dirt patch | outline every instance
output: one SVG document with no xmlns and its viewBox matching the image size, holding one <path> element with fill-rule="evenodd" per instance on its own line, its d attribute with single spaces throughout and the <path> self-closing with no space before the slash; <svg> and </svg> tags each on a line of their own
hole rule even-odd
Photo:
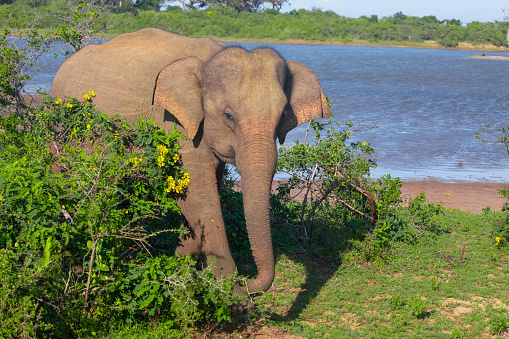
<svg viewBox="0 0 509 339">
<path fill-rule="evenodd" d="M 460 306 L 460 307 L 455 308 L 453 312 L 454 315 L 457 315 L 470 313 L 474 310 L 472 308 L 464 307 Z"/>
<path fill-rule="evenodd" d="M 498 189 L 507 188 L 508 184 L 500 183 L 483 183 L 479 182 L 469 183 L 446 183 L 434 180 L 424 180 L 422 181 L 411 181 L 403 182 L 401 190 L 404 201 L 405 200 L 413 199 L 421 193 L 425 193 L 429 203 L 440 204 L 447 208 L 456 209 L 473 213 L 481 213 L 483 208 L 489 206 L 492 210 L 497 211 L 501 209 L 506 200 L 498 194 Z"/>
</svg>

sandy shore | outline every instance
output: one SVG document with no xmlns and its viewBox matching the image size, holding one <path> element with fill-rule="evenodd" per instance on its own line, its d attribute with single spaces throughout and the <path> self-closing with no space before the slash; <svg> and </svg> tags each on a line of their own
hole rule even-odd
<svg viewBox="0 0 509 339">
<path fill-rule="evenodd" d="M 414 198 L 422 192 L 426 194 L 429 202 L 442 205 L 449 208 L 454 208 L 475 213 L 481 213 L 483 208 L 489 206 L 492 210 L 500 211 L 506 200 L 498 194 L 498 189 L 509 188 L 509 183 L 486 183 L 482 182 L 466 183 L 446 183 L 433 180 L 425 181 L 410 181 L 404 182 L 401 190 L 404 199 Z"/>
<path fill-rule="evenodd" d="M 436 180 L 423 180 L 421 181 L 404 181 L 401 190 L 404 204 L 408 204 L 409 200 L 414 198 L 421 193 L 425 193 L 429 203 L 439 204 L 452 209 L 457 209 L 474 213 L 481 213 L 483 208 L 488 206 L 494 211 L 500 211 L 506 200 L 498 194 L 498 190 L 504 188 L 509 188 L 509 183 L 488 183 L 482 182 L 466 183 L 446 183 Z M 279 181 L 274 181 L 273 186 L 273 190 L 275 190 Z"/>
</svg>

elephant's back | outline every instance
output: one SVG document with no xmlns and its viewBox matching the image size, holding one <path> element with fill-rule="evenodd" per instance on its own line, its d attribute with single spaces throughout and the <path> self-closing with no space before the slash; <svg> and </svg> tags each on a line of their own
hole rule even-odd
<svg viewBox="0 0 509 339">
<path fill-rule="evenodd" d="M 174 61 L 187 56 L 192 55 L 206 60 L 223 48 L 223 44 L 210 39 L 197 39 L 185 37 L 152 28 L 148 28 L 135 32 L 121 35 L 101 45 L 90 45 L 72 56 L 63 64 L 56 74 L 52 87 L 51 94 L 55 96 L 79 97 L 93 89 L 96 95 L 93 100 L 96 107 L 109 114 L 119 113 L 127 118 L 137 116 L 145 111 L 152 103 L 155 81 L 162 68 Z"/>
</svg>

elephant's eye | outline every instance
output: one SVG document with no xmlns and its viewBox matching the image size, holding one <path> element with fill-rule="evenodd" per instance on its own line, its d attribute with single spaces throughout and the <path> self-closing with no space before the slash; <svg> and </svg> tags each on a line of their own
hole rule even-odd
<svg viewBox="0 0 509 339">
<path fill-rule="evenodd" d="M 234 121 L 234 119 L 232 115 L 226 112 L 224 114 L 227 119 L 233 121 Z"/>
</svg>

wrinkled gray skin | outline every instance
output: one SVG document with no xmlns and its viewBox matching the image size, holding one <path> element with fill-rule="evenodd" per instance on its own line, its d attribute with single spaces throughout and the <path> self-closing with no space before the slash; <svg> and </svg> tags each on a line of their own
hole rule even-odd
<svg viewBox="0 0 509 339">
<path fill-rule="evenodd" d="M 217 258 L 218 263 L 213 272 L 218 278 L 235 272 L 236 268 L 228 246 L 218 193 L 218 181 L 226 163 L 234 164 L 241 174 L 247 230 L 258 272 L 258 278 L 249 281 L 243 292 L 250 293 L 270 288 L 274 277 L 274 262 L 269 215 L 269 197 L 277 160 L 276 137 L 282 143 L 287 132 L 307 120 L 331 115 L 315 73 L 300 63 L 293 61 L 286 62 L 272 49 L 259 49 L 249 52 L 239 48 L 227 48 L 223 43 L 206 38 L 197 39 L 179 36 L 156 29 L 149 28 L 132 33 L 121 35 L 102 45 L 91 45 L 69 58 L 57 72 L 51 92 L 52 96 L 70 96 L 79 97 L 91 90 L 95 90 L 94 105 L 108 114 L 118 113 L 128 120 L 136 120 L 141 114 L 149 115 L 165 130 L 172 130 L 174 120 L 188 139 L 181 142 L 182 161 L 191 176 L 186 199 L 177 202 L 195 235 L 183 240 L 177 250 L 180 255 L 190 254 L 195 259 L 202 253 L 206 258 Z"/>
</svg>

